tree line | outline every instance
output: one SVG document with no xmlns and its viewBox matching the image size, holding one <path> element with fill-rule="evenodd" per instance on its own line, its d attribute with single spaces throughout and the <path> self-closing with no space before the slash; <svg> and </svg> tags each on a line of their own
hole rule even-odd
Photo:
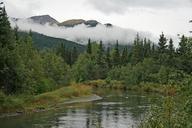
<svg viewBox="0 0 192 128">
<path fill-rule="evenodd" d="M 36 49 L 33 45 L 31 30 L 28 35 L 23 38 L 18 35 L 18 27 L 12 29 L 8 20 L 8 17 L 4 7 L 0 7 L 0 90 L 7 94 L 27 93 L 28 94 L 37 94 L 53 90 L 62 86 L 68 85 L 71 81 L 80 82 L 99 79 L 116 80 L 124 81 L 128 85 L 135 85 L 144 82 L 149 82 L 165 84 L 180 84 L 184 79 L 189 78 L 192 70 L 192 38 L 181 36 L 178 48 L 174 47 L 173 39 L 167 39 L 163 33 L 160 35 L 158 43 L 154 43 L 150 40 L 146 38 L 143 39 L 137 34 L 130 51 L 126 45 L 123 50 L 119 50 L 119 42 L 117 41 L 114 47 L 106 47 L 101 40 L 99 43 L 90 40 L 89 38 L 86 51 L 80 53 L 75 46 L 70 49 L 65 47 L 62 43 L 56 48 L 40 50 Z"/>
</svg>

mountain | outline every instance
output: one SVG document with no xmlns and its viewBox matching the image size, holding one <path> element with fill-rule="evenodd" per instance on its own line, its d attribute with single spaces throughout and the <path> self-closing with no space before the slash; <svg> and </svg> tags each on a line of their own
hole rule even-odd
<svg viewBox="0 0 192 128">
<path fill-rule="evenodd" d="M 49 15 L 40 15 L 38 16 L 33 16 L 26 19 L 29 21 L 31 21 L 35 23 L 43 25 L 47 24 L 51 25 L 55 25 L 67 27 L 74 27 L 78 25 L 83 24 L 89 27 L 95 27 L 99 24 L 101 24 L 101 23 L 95 20 L 87 20 L 87 21 L 83 19 L 73 19 L 67 20 L 63 22 L 60 23 L 55 19 Z M 112 27 L 113 25 L 109 23 L 105 23 L 107 24 L 103 24 L 107 27 Z M 12 18 L 13 21 L 16 22 L 21 19 L 16 18 Z"/>
<path fill-rule="evenodd" d="M 82 19 L 71 19 L 73 20 L 68 20 L 58 24 L 60 26 L 71 27 L 75 27 L 77 25 L 83 24 L 88 26 L 89 27 L 95 27 L 99 24 L 100 24 L 98 21 L 94 20 L 90 20 L 86 21 Z"/>
<path fill-rule="evenodd" d="M 28 20 L 31 20 L 36 23 L 44 25 L 47 24 L 53 25 L 54 24 L 58 24 L 60 23 L 49 15 L 41 15 L 39 16 L 33 16 L 28 18 Z"/>
<path fill-rule="evenodd" d="M 85 23 L 85 20 L 81 19 L 70 19 L 72 20 L 68 20 L 58 24 L 59 26 L 72 27 L 76 26 L 77 25 Z"/>
<path fill-rule="evenodd" d="M 86 48 L 86 46 L 79 44 L 75 42 L 64 39 L 51 37 L 41 34 L 40 34 L 36 32 L 32 32 L 32 39 L 35 47 L 37 47 L 39 49 L 49 48 L 53 48 L 56 47 L 62 43 L 64 44 L 66 48 L 71 49 L 74 47 L 76 47 L 79 52 L 83 52 Z M 28 33 L 23 31 L 21 32 L 19 32 L 19 36 L 23 38 L 28 35 Z"/>
</svg>

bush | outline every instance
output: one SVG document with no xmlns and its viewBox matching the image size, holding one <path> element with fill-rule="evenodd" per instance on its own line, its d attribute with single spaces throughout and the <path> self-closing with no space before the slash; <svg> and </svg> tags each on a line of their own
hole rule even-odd
<svg viewBox="0 0 192 128">
<path fill-rule="evenodd" d="M 1 91 L 0 92 L 0 106 L 4 103 L 6 98 L 5 94 Z"/>
<path fill-rule="evenodd" d="M 53 80 L 49 79 L 40 79 L 42 80 L 38 83 L 37 84 L 35 87 L 35 93 L 38 94 L 39 94 L 53 90 L 53 89 L 57 87 L 55 86 L 56 84 Z"/>
</svg>

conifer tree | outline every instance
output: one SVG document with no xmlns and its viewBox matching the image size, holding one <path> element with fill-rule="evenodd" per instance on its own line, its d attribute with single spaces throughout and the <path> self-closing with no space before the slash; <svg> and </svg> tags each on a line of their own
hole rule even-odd
<svg viewBox="0 0 192 128">
<path fill-rule="evenodd" d="M 88 39 L 87 50 L 87 51 L 88 54 L 92 54 L 92 50 L 91 41 L 92 40 Z"/>
<path fill-rule="evenodd" d="M 112 58 L 113 58 L 113 66 L 118 66 L 120 63 L 120 56 L 119 47 L 118 40 L 117 40 L 114 50 Z"/>
<path fill-rule="evenodd" d="M 126 46 L 123 50 L 121 58 L 121 63 L 122 65 L 126 65 L 128 62 L 128 50 Z"/>
<path fill-rule="evenodd" d="M 18 32 L 19 29 L 17 25 L 16 25 L 14 29 L 14 32 L 16 41 L 19 41 L 19 37 Z"/>
<path fill-rule="evenodd" d="M 167 40 L 164 34 L 162 33 L 160 36 L 158 44 L 158 50 L 160 54 L 161 54 L 166 52 L 167 44 L 166 46 Z"/>
<path fill-rule="evenodd" d="M 188 39 L 183 35 L 180 40 L 179 44 L 179 48 L 177 49 L 177 53 L 180 55 L 185 55 L 187 51 L 187 45 Z"/>
<path fill-rule="evenodd" d="M 18 80 L 16 69 L 17 63 L 19 61 L 15 52 L 16 45 L 15 41 L 16 42 L 15 38 L 14 33 L 11 28 L 5 8 L 5 7 L 0 6 L 0 87 L 4 89 L 6 93 L 14 93 L 16 90 L 16 84 Z"/>
<path fill-rule="evenodd" d="M 108 68 L 109 69 L 112 67 L 111 60 L 110 47 L 108 47 L 107 50 L 106 56 L 106 60 Z"/>
<path fill-rule="evenodd" d="M 175 51 L 173 43 L 173 40 L 171 39 L 170 38 L 168 47 L 169 53 L 169 54 L 172 58 Z"/>
<path fill-rule="evenodd" d="M 133 46 L 132 51 L 131 63 L 134 65 L 142 61 L 144 57 L 143 43 L 144 42 L 140 39 L 139 34 L 137 34 L 136 38 L 135 38 Z"/>
<path fill-rule="evenodd" d="M 73 47 L 72 52 L 70 53 L 72 53 L 71 57 L 72 63 L 73 65 L 75 63 L 78 57 L 78 52 L 76 47 Z"/>
<path fill-rule="evenodd" d="M 96 58 L 96 62 L 98 66 L 98 74 L 99 74 L 98 78 L 100 79 L 104 79 L 106 77 L 107 71 L 106 73 L 107 68 L 107 64 L 105 60 L 107 60 L 105 58 L 104 49 L 102 41 L 100 41 L 99 46 L 97 52 Z"/>
</svg>

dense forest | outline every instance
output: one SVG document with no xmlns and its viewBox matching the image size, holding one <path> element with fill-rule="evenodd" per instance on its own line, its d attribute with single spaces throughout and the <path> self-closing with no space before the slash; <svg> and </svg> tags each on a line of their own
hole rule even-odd
<svg viewBox="0 0 192 128">
<path fill-rule="evenodd" d="M 39 49 L 35 47 L 32 38 L 34 33 L 30 32 L 24 36 L 19 35 L 19 28 L 12 29 L 8 20 L 8 17 L 5 10 L 5 7 L 1 7 L 0 10 L 0 107 L 6 106 L 6 97 L 9 95 L 35 95 L 54 90 L 69 85 L 74 82 L 79 83 L 95 80 L 104 80 L 109 83 L 112 81 L 121 81 L 127 88 L 138 86 L 140 89 L 143 86 L 151 86 L 157 88 L 166 87 L 172 89 L 173 92 L 169 91 L 165 98 L 166 106 L 162 106 L 162 109 L 155 110 L 154 113 L 158 114 L 165 111 L 169 113 L 167 116 L 159 116 L 154 118 L 154 114 L 149 115 L 148 120 L 144 122 L 142 127 L 153 128 L 164 128 L 160 126 L 175 128 L 191 127 L 191 122 L 190 122 L 192 110 L 192 102 L 190 96 L 192 80 L 191 71 L 192 73 L 192 40 L 190 37 L 180 36 L 179 46 L 175 49 L 173 39 L 167 39 L 163 32 L 160 36 L 158 42 L 153 42 L 149 39 L 140 37 L 138 33 L 131 47 L 125 46 L 120 50 L 119 45 L 121 42 L 116 42 L 115 47 L 107 47 L 102 41 L 98 42 L 93 42 L 89 39 L 85 50 L 79 51 L 76 46 L 69 47 L 64 45 L 64 43 L 59 43 L 55 48 Z M 182 103 L 174 101 L 173 96 L 177 93 L 183 97 L 184 97 Z M 179 105 L 178 111 L 177 109 L 171 107 Z M 174 92 L 173 89 L 179 90 L 180 91 Z M 168 122 L 167 118 L 171 119 Z"/>
</svg>

